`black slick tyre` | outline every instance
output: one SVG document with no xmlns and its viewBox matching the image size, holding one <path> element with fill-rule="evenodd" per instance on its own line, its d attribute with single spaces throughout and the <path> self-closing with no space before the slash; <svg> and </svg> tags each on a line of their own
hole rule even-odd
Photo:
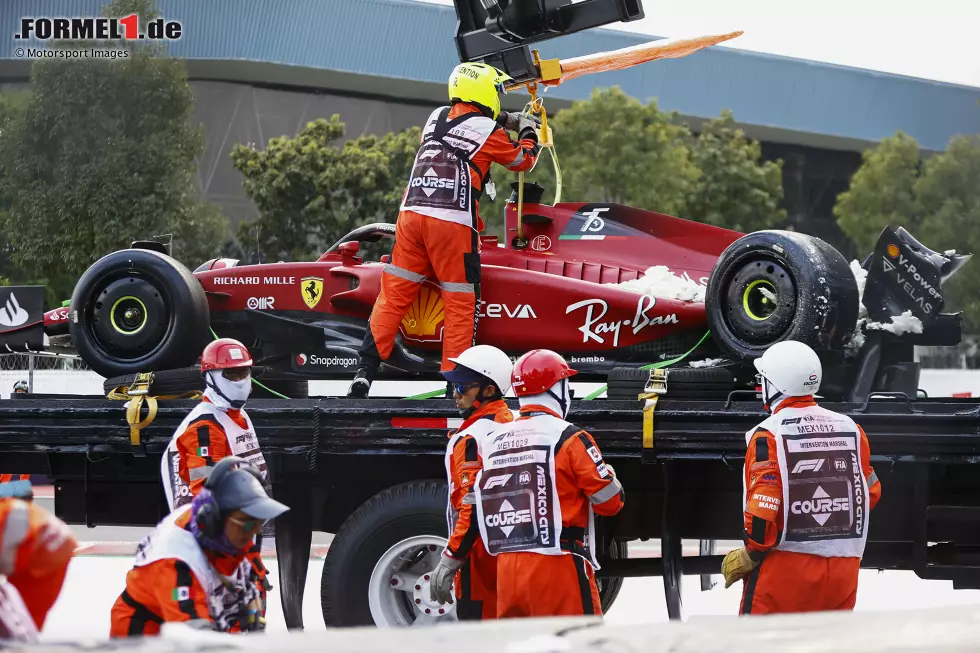
<svg viewBox="0 0 980 653">
<path fill-rule="evenodd" d="M 98 260 L 84 272 L 76 284 L 70 303 L 69 329 L 73 345 L 80 356 L 92 370 L 105 378 L 142 372 L 188 367 L 194 364 L 209 339 L 209 307 L 203 288 L 187 268 L 174 259 L 160 252 L 144 249 L 127 249 L 114 252 Z"/>
<path fill-rule="evenodd" d="M 737 240 L 721 254 L 710 276 L 706 292 L 706 306 L 708 322 L 714 340 L 725 354 L 740 362 L 750 362 L 774 343 L 785 340 L 795 340 L 805 343 L 818 352 L 840 352 L 856 327 L 859 306 L 857 284 L 846 260 L 837 250 L 819 238 L 789 231 L 767 230 L 749 234 Z"/>
</svg>

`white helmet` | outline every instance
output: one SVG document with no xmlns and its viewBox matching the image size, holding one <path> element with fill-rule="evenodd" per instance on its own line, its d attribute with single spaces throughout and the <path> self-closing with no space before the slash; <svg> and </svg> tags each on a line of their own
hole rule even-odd
<svg viewBox="0 0 980 653">
<path fill-rule="evenodd" d="M 764 398 L 768 401 L 777 397 L 804 396 L 816 394 L 820 387 L 822 376 L 822 365 L 816 353 L 807 345 L 797 341 L 787 340 L 776 343 L 768 348 L 761 357 L 754 360 L 754 365 L 759 373 L 777 393 L 772 396 L 764 390 Z"/>
<path fill-rule="evenodd" d="M 513 365 L 510 359 L 501 349 L 488 345 L 477 345 L 469 348 L 456 357 L 452 357 L 447 360 L 490 379 L 503 395 L 511 389 L 511 376 Z M 450 371 L 441 373 L 449 381 L 467 381 L 458 371 Z"/>
</svg>

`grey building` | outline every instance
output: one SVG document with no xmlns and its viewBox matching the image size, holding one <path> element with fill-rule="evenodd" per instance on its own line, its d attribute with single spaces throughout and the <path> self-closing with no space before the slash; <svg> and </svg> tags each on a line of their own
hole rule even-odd
<svg viewBox="0 0 980 653">
<path fill-rule="evenodd" d="M 231 166 L 229 152 L 236 142 L 264 146 L 272 137 L 296 134 L 308 121 L 338 113 L 347 125 L 348 136 L 397 130 L 421 123 L 433 107 L 446 102 L 446 77 L 458 61 L 453 39 L 457 22 L 453 8 L 408 0 L 157 0 L 163 17 L 182 22 L 183 36 L 168 46 L 170 54 L 186 59 L 197 101 L 197 117 L 205 124 L 207 143 L 199 168 L 199 185 L 208 200 L 218 203 L 235 222 L 255 216 L 255 208 L 243 194 L 240 175 Z M 831 208 L 860 162 L 860 152 L 900 129 L 916 138 L 925 151 L 941 151 L 954 134 L 980 133 L 980 89 L 731 49 L 715 48 L 681 59 L 661 61 L 618 72 L 580 78 L 547 92 L 551 111 L 588 96 L 593 86 L 618 86 L 641 101 L 656 97 L 662 109 L 676 111 L 694 127 L 729 108 L 746 132 L 763 143 L 764 157 L 784 159 L 784 185 L 789 221 L 838 244 L 842 241 Z M 0 7 L 0 84 L 18 86 L 26 83 L 30 62 L 15 54 L 25 42 L 14 38 L 22 17 L 78 17 L 99 15 L 102 0 L 5 0 Z M 652 38 L 616 30 L 598 29 L 542 43 L 539 48 L 543 57 L 566 57 L 626 47 Z M 503 104 L 511 109 L 523 106 L 525 96 L 508 96 Z"/>
</svg>

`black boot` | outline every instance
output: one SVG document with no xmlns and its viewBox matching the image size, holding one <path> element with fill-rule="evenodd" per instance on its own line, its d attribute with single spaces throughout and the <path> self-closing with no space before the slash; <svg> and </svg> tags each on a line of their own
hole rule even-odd
<svg viewBox="0 0 980 653">
<path fill-rule="evenodd" d="M 369 392 L 373 379 L 373 373 L 369 368 L 363 367 L 359 367 L 347 393 L 347 398 L 356 398 L 360 399 L 368 397 Z"/>
</svg>

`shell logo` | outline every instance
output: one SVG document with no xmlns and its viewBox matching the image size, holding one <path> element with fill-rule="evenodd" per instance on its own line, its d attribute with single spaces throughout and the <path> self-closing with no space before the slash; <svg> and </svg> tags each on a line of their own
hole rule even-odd
<svg viewBox="0 0 980 653">
<path fill-rule="evenodd" d="M 899 256 L 900 250 L 898 246 L 894 244 L 889 244 L 886 249 L 888 254 L 891 258 L 895 258 Z"/>
<path fill-rule="evenodd" d="M 410 339 L 424 341 L 440 341 L 442 336 L 444 317 L 444 305 L 440 292 L 423 284 L 418 295 L 403 318 L 400 325 L 404 335 Z"/>
</svg>

